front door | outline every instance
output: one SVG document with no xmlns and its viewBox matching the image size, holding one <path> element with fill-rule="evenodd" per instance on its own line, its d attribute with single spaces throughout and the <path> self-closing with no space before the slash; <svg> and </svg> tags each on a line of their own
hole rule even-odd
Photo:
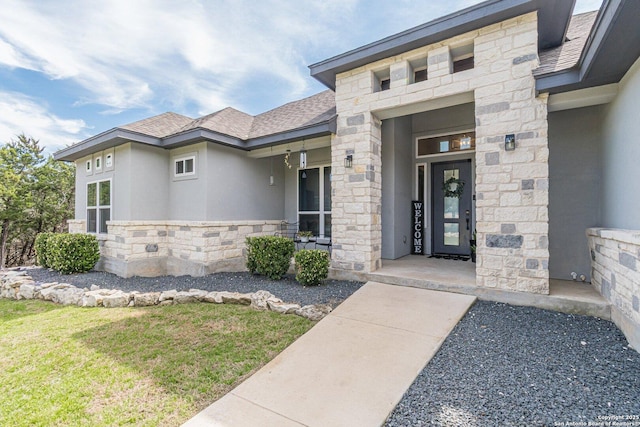
<svg viewBox="0 0 640 427">
<path fill-rule="evenodd" d="M 472 197 L 471 160 L 462 160 L 432 164 L 432 254 L 437 255 L 470 255 L 471 221 Z"/>
</svg>

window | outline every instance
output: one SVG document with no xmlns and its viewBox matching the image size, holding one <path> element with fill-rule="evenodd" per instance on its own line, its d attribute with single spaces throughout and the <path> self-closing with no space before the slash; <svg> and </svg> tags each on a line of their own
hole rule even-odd
<svg viewBox="0 0 640 427">
<path fill-rule="evenodd" d="M 96 159 L 95 157 L 95 167 L 96 171 L 102 170 L 101 169 L 102 165 L 101 164 L 101 157 L 97 157 Z"/>
<path fill-rule="evenodd" d="M 87 173 L 91 173 L 92 169 L 92 164 L 91 160 L 87 160 L 86 163 L 85 169 Z"/>
<path fill-rule="evenodd" d="M 390 89 L 390 79 L 388 78 L 380 81 L 380 90 L 383 91 Z"/>
<path fill-rule="evenodd" d="M 373 73 L 374 75 L 374 86 L 373 91 L 378 92 L 388 90 L 390 89 L 390 68 L 386 68 L 386 69 L 378 71 Z"/>
<path fill-rule="evenodd" d="M 315 236 L 331 238 L 331 167 L 325 165 L 325 167 L 306 169 L 300 169 L 298 173 L 298 186 L 299 190 L 298 201 L 298 214 L 299 230 L 304 231 L 311 231 Z"/>
<path fill-rule="evenodd" d="M 177 177 L 193 175 L 195 174 L 195 156 L 188 157 L 180 158 L 174 160 L 174 175 Z"/>
<path fill-rule="evenodd" d="M 457 47 L 450 50 L 453 63 L 453 73 L 455 73 L 475 68 L 474 67 L 474 45 L 469 43 L 468 45 Z"/>
<path fill-rule="evenodd" d="M 107 221 L 111 220 L 111 180 L 105 180 L 87 184 L 87 232 L 92 233 L 107 233 Z"/>
<path fill-rule="evenodd" d="M 468 132 L 464 133 L 434 137 L 420 138 L 417 142 L 417 157 L 450 152 L 457 152 L 475 149 L 475 132 Z"/>
<path fill-rule="evenodd" d="M 107 168 L 111 168 L 113 165 L 113 155 L 111 154 L 107 154 L 105 157 L 105 167 Z"/>
<path fill-rule="evenodd" d="M 428 78 L 427 72 L 427 68 L 426 67 L 418 70 L 414 70 L 413 77 L 413 82 L 415 83 L 423 81 L 426 81 Z"/>
</svg>

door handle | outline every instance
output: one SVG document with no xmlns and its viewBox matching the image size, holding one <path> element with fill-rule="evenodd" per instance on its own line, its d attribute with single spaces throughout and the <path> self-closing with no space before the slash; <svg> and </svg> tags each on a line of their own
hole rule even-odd
<svg viewBox="0 0 640 427">
<path fill-rule="evenodd" d="M 466 230 L 470 230 L 470 210 L 466 210 L 465 212 L 466 216 Z"/>
</svg>

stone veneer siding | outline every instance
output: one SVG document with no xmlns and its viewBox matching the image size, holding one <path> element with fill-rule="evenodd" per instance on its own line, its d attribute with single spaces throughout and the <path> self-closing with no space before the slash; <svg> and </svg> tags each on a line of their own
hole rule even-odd
<svg viewBox="0 0 640 427">
<path fill-rule="evenodd" d="M 547 294 L 549 289 L 548 254 L 548 174 L 547 95 L 536 96 L 535 81 L 531 71 L 540 65 L 537 53 L 537 14 L 530 13 L 337 75 L 336 98 L 338 117 L 337 133 L 332 142 L 332 189 L 333 273 L 344 277 L 377 270 L 381 265 L 381 153 L 384 148 L 381 138 L 381 122 L 375 113 L 407 106 L 399 115 L 428 110 L 428 102 L 457 95 L 464 102 L 475 101 L 476 121 L 476 153 L 477 285 L 482 287 Z M 452 74 L 452 49 L 473 43 L 475 67 L 470 70 Z M 420 57 L 427 57 L 428 80 L 411 84 L 411 62 Z M 377 75 L 384 75 L 388 67 L 392 87 L 385 91 L 376 91 Z M 510 152 L 504 152 L 504 137 L 515 133 L 517 149 Z M 353 169 L 344 168 L 344 157 L 353 154 Z"/>
<path fill-rule="evenodd" d="M 592 284 L 599 292 L 612 306 L 612 319 L 622 330 L 633 347 L 640 350 L 640 230 L 628 230 L 597 228 L 589 228 L 587 232 L 588 243 L 591 255 L 592 265 Z"/>
<path fill-rule="evenodd" d="M 246 236 L 272 235 L 279 229 L 281 221 L 216 221 L 212 222 L 186 221 L 109 221 L 107 235 L 98 235 L 101 248 L 101 258 L 96 269 L 114 273 L 123 277 L 141 276 L 150 277 L 162 275 L 180 275 L 203 276 L 214 272 L 246 270 L 244 254 Z M 70 232 L 85 232 L 85 220 L 74 220 L 69 222 Z"/>
</svg>

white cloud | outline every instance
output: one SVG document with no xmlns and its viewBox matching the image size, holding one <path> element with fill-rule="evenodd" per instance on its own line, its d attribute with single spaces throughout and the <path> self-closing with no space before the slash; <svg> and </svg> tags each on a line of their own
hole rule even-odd
<svg viewBox="0 0 640 427">
<path fill-rule="evenodd" d="M 18 93 L 10 92 L 0 92 L 0 143 L 6 143 L 23 133 L 28 137 L 40 140 L 40 145 L 46 147 L 47 152 L 52 153 L 85 137 L 84 133 L 87 127 L 83 120 L 72 120 L 60 118 L 49 112 L 47 107 L 37 100 Z"/>
<path fill-rule="evenodd" d="M 0 10 L 0 65 L 33 69 L 52 79 L 72 79 L 86 91 L 77 102 L 103 104 L 108 112 L 137 107 L 152 108 L 161 101 L 178 110 L 187 102 L 196 104 L 201 111 L 208 112 L 233 104 L 238 92 L 247 89 L 242 85 L 246 79 L 264 75 L 265 82 L 278 81 L 280 86 L 284 85 L 292 98 L 304 94 L 311 83 L 302 49 L 321 45 L 328 40 L 338 40 L 336 22 L 342 20 L 340 12 L 348 11 L 351 3 L 347 1 L 319 0 L 301 3 L 284 0 L 254 1 L 243 0 L 193 1 L 115 0 L 100 2 L 75 1 L 53 2 L 6 0 Z"/>
</svg>

